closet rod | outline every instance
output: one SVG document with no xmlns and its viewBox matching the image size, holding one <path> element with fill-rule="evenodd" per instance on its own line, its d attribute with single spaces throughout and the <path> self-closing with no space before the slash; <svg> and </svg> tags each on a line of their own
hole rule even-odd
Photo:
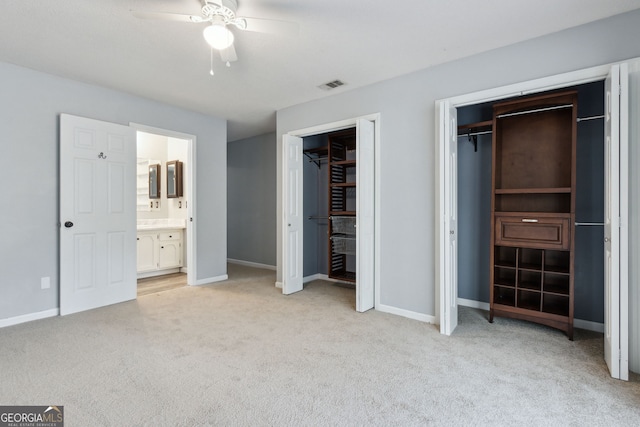
<svg viewBox="0 0 640 427">
<path fill-rule="evenodd" d="M 308 161 L 311 162 L 317 161 L 321 161 L 328 160 L 328 157 L 318 157 L 312 158 L 314 157 L 309 157 Z"/>
<path fill-rule="evenodd" d="M 474 136 L 487 134 L 491 134 L 493 132 L 491 131 L 482 131 L 480 132 L 476 132 L 460 134 L 456 135 L 459 137 L 469 137 Z"/>
<path fill-rule="evenodd" d="M 593 116 L 581 118 L 577 118 L 577 122 L 586 121 L 590 120 L 601 119 L 605 118 L 605 115 L 599 115 L 597 116 Z"/>
<path fill-rule="evenodd" d="M 568 108 L 572 108 L 574 104 L 563 104 L 565 105 L 561 105 L 549 107 L 523 111 L 511 113 L 507 113 L 503 114 L 497 116 L 497 118 L 501 118 L 514 116 L 528 114 L 541 112 L 561 109 Z"/>
<path fill-rule="evenodd" d="M 600 223 L 582 222 L 575 222 L 575 226 L 604 226 L 604 223 Z"/>
</svg>

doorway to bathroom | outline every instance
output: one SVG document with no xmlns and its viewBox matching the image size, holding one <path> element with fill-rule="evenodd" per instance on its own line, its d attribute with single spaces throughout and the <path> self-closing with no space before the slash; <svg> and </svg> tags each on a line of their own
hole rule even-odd
<svg viewBox="0 0 640 427">
<path fill-rule="evenodd" d="M 136 249 L 137 296 L 141 296 L 186 286 L 193 283 L 193 277 L 189 273 L 194 270 L 192 218 L 194 186 L 193 149 L 192 144 L 195 137 L 170 131 L 138 125 L 132 125 L 136 130 Z"/>
</svg>

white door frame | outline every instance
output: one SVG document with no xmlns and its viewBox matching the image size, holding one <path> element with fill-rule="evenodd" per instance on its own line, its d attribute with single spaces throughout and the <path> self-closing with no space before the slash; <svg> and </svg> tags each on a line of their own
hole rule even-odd
<svg viewBox="0 0 640 427">
<path fill-rule="evenodd" d="M 196 207 L 196 182 L 195 178 L 196 174 L 196 136 L 194 135 L 145 125 L 136 123 L 129 123 L 129 126 L 141 132 L 149 133 L 179 139 L 186 140 L 187 144 L 187 156 L 188 162 L 186 166 L 186 177 L 187 189 L 186 193 L 187 203 L 186 241 L 187 257 L 187 284 L 193 286 L 197 285 L 196 246 L 196 227 L 197 221 L 195 217 Z"/>
<path fill-rule="evenodd" d="M 446 216 L 446 197 L 457 197 L 457 188 L 447 188 L 446 184 L 442 178 L 446 170 L 446 158 L 447 148 L 441 139 L 441 130 L 439 124 L 439 114 L 442 109 L 454 108 L 536 93 L 573 86 L 596 81 L 604 80 L 615 63 L 612 63 L 585 69 L 505 86 L 444 99 L 437 100 L 435 104 L 436 122 L 436 156 L 439 160 L 436 171 L 437 183 L 437 206 L 436 225 L 436 256 L 440 257 L 436 261 L 436 301 L 440 302 L 436 305 L 436 318 L 441 321 L 441 333 L 447 334 L 443 328 L 447 325 L 441 319 L 445 312 L 441 306 L 442 302 L 442 296 L 446 290 L 451 291 L 453 287 L 457 287 L 457 283 L 449 283 L 445 267 L 446 263 L 449 225 Z M 636 59 L 630 59 L 619 63 L 634 61 Z"/>
<path fill-rule="evenodd" d="M 375 265 L 374 270 L 374 293 L 375 297 L 374 308 L 378 308 L 380 299 L 380 287 L 379 283 L 380 273 L 380 194 L 380 148 L 381 144 L 380 125 L 380 113 L 375 113 L 367 115 L 324 124 L 314 126 L 287 132 L 288 135 L 304 138 L 310 136 L 336 131 L 348 128 L 355 127 L 359 119 L 367 120 L 374 123 L 374 154 L 375 158 L 374 193 L 374 261 Z M 282 202 L 282 206 L 285 207 L 287 202 L 287 195 L 286 180 L 283 180 L 281 186 Z M 284 239 L 280 251 L 282 260 L 286 259 L 287 254 L 285 252 L 286 246 Z M 283 214 L 281 219 L 283 233 L 286 232 L 286 225 L 285 210 L 283 207 Z M 283 164 L 283 173 L 286 173 L 285 168 L 287 164 Z M 283 153 L 286 153 L 286 147 L 283 147 Z M 277 286 L 282 284 L 275 283 Z"/>
</svg>

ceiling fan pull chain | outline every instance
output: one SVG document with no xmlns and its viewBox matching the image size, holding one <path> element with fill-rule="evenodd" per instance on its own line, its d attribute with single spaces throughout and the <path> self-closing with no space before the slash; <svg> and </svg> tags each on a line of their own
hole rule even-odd
<svg viewBox="0 0 640 427">
<path fill-rule="evenodd" d="M 211 48 L 210 65 L 210 75 L 212 76 L 214 75 L 213 66 L 213 48 Z"/>
</svg>

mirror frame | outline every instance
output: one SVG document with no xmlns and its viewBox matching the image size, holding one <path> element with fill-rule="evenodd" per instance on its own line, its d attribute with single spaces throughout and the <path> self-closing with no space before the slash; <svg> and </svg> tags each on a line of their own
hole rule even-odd
<svg viewBox="0 0 640 427">
<path fill-rule="evenodd" d="M 178 198 L 183 196 L 183 162 L 176 160 L 171 161 L 167 161 L 166 164 L 167 197 L 168 198 Z M 174 173 L 170 175 L 169 171 L 170 167 L 174 167 Z M 171 179 L 174 181 L 170 183 Z M 173 189 L 173 191 L 169 190 Z"/>
<path fill-rule="evenodd" d="M 161 164 L 149 164 L 149 199 L 159 199 L 161 196 L 161 190 L 160 186 L 161 180 Z M 153 172 L 156 177 L 154 184 L 152 177 Z"/>
</svg>

